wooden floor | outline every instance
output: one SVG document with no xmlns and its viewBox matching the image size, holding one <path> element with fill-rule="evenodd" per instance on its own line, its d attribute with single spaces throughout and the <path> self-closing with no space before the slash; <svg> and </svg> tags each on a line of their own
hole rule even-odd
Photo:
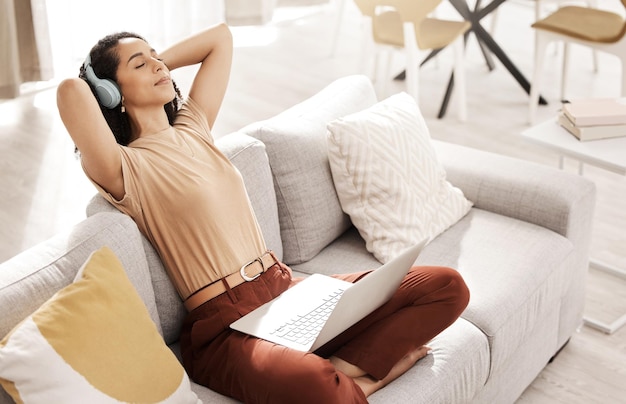
<svg viewBox="0 0 626 404">
<path fill-rule="evenodd" d="M 360 55 L 361 34 L 358 13 L 351 4 L 346 11 L 336 54 L 330 54 L 336 13 L 331 5 L 279 9 L 272 24 L 259 27 L 233 27 L 236 48 L 230 86 L 214 131 L 216 136 L 222 136 L 256 120 L 267 118 L 310 96 L 338 77 L 365 72 Z M 0 203 L 0 262 L 82 220 L 86 203 L 95 191 L 85 178 L 73 153 L 73 146 L 57 116 L 54 81 L 40 86 L 28 85 L 20 99 L 0 101 L 0 186 L 3 191 Z M 433 137 L 556 167 L 558 156 L 526 142 L 518 134 L 527 127 L 527 96 L 499 62 L 490 73 L 474 39 L 470 37 L 467 47 L 467 81 L 468 121 L 460 124 L 456 118 L 456 107 L 452 104 L 447 116 L 440 120 L 435 117 L 449 76 L 450 56 L 445 53 L 422 69 L 420 105 Z M 522 396 L 517 403 L 626 403 L 626 327 L 610 336 L 582 326 L 555 361 L 549 364 Z M 598 196 L 591 255 L 626 269 L 626 178 L 588 166 L 585 175 L 597 183 Z M 510 0 L 500 8 L 494 36 L 525 76 L 532 74 L 533 34 L 529 26 L 533 19 L 532 1 Z M 573 49 L 568 96 L 619 96 L 620 63 L 610 56 L 600 55 L 600 71 L 593 74 L 590 53 L 587 49 Z M 626 281 L 592 271 L 589 280 L 586 313 L 609 321 L 626 312 Z M 545 75 L 547 106 L 540 108 L 538 121 L 550 119 L 558 109 L 559 51 L 549 53 Z M 174 72 L 183 93 L 189 85 L 193 67 Z M 390 81 L 382 98 L 403 89 L 403 83 Z M 600 5 L 614 8 L 620 5 L 616 0 L 601 0 Z M 454 15 L 445 3 L 439 15 Z M 577 165 L 568 161 L 566 169 L 576 173 Z M 399 56 L 393 64 L 399 72 L 403 64 Z"/>
</svg>

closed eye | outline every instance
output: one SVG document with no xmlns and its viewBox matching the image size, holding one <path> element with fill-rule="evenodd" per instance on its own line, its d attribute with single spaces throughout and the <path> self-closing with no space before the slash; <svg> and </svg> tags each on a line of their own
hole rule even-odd
<svg viewBox="0 0 626 404">
<path fill-rule="evenodd" d="M 138 69 L 142 67 L 145 66 L 145 63 L 143 63 L 139 65 L 134 68 Z"/>
</svg>

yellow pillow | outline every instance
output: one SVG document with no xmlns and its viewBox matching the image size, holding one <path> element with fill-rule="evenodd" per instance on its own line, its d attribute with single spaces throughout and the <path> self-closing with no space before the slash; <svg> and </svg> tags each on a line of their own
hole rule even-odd
<svg viewBox="0 0 626 404">
<path fill-rule="evenodd" d="M 18 325 L 0 341 L 0 383 L 17 403 L 46 402 L 84 402 L 115 403 L 119 402 L 166 403 L 196 403 L 200 402 L 191 389 L 188 377 L 178 360 L 165 344 L 149 316 L 148 311 L 128 279 L 120 261 L 108 247 L 104 247 L 90 255 L 74 282 L 58 292 L 35 312 Z"/>
</svg>

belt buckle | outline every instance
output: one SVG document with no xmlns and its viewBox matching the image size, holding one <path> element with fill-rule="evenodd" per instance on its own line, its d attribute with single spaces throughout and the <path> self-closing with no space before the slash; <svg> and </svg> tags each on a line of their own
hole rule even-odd
<svg viewBox="0 0 626 404">
<path fill-rule="evenodd" d="M 261 257 L 258 257 L 253 260 L 252 260 L 245 264 L 240 268 L 240 274 L 245 281 L 248 282 L 252 281 L 259 277 L 264 271 L 263 261 L 262 263 Z M 262 271 L 254 276 L 250 277 L 246 274 L 245 269 L 249 266 L 255 263 L 256 262 L 257 262 L 261 265 Z"/>
</svg>

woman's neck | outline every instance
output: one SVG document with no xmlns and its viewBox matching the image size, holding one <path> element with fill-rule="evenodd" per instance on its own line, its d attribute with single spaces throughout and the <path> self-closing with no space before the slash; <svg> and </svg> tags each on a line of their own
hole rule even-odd
<svg viewBox="0 0 626 404">
<path fill-rule="evenodd" d="M 129 117 L 132 134 L 132 138 L 131 141 L 135 140 L 139 138 L 149 136 L 162 131 L 170 127 L 170 124 L 167 115 L 162 106 L 158 109 L 138 109 L 126 110 Z"/>
</svg>

